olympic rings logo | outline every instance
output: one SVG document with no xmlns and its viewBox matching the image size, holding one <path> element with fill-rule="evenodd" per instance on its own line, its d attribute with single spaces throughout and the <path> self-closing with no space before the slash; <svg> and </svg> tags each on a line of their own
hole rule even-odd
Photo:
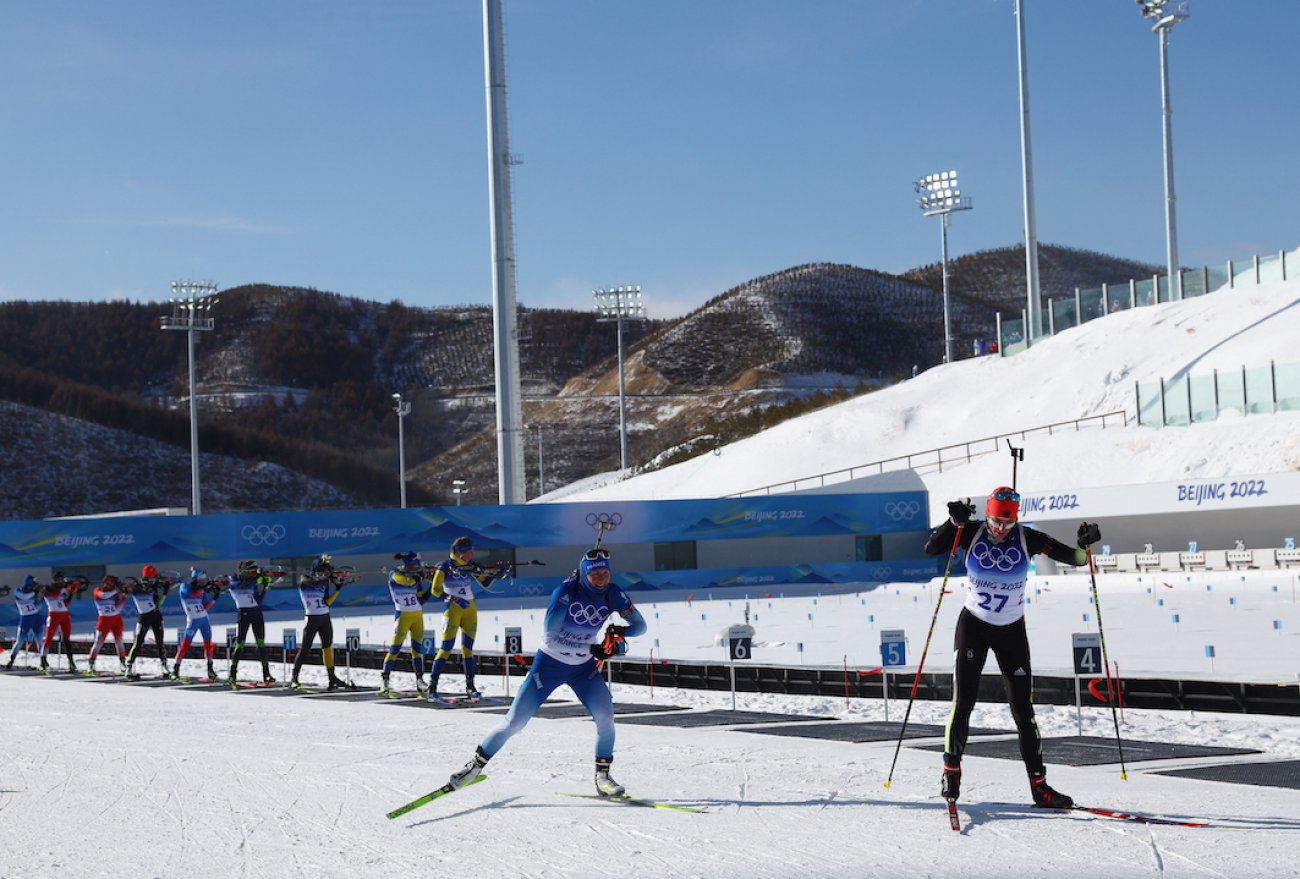
<svg viewBox="0 0 1300 879">
<path fill-rule="evenodd" d="M 916 501 L 907 501 L 905 502 L 890 502 L 885 505 L 885 511 L 888 516 L 895 521 L 908 520 L 915 518 L 920 513 L 920 504 Z"/>
<path fill-rule="evenodd" d="M 989 569 L 995 568 L 1000 571 L 1009 572 L 1024 560 L 1024 556 L 1018 546 L 1012 546 L 1004 548 L 989 545 L 978 541 L 970 551 L 971 556 L 975 558 L 982 568 Z"/>
<path fill-rule="evenodd" d="M 603 623 L 610 612 L 610 608 L 578 603 L 570 604 L 568 615 L 573 619 L 575 623 L 581 626 L 598 628 Z"/>
<path fill-rule="evenodd" d="M 250 544 L 256 546 L 272 546 L 285 538 L 287 531 L 283 525 L 278 524 L 274 525 L 245 525 L 241 530 L 241 536 Z"/>
<path fill-rule="evenodd" d="M 541 584 L 531 583 L 527 584 L 519 584 L 518 591 L 520 595 L 540 595 L 545 593 L 545 586 Z"/>
<path fill-rule="evenodd" d="M 586 523 L 595 530 L 602 531 L 612 531 L 622 523 L 622 517 L 620 513 L 589 513 L 585 519 Z"/>
</svg>

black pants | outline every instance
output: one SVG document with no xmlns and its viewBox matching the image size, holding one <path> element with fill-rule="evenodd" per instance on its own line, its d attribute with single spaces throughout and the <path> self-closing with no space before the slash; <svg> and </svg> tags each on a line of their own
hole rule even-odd
<svg viewBox="0 0 1300 879">
<path fill-rule="evenodd" d="M 333 659 L 332 655 L 333 635 L 332 622 L 329 614 L 307 616 L 298 653 L 294 664 L 293 677 L 296 679 L 310 649 L 313 639 L 319 636 L 321 644 L 323 662 L 328 669 L 333 669 Z"/>
<path fill-rule="evenodd" d="M 167 658 L 165 654 L 164 639 L 163 617 L 161 609 L 157 608 L 140 614 L 131 650 L 128 655 L 128 664 L 133 663 L 139 654 L 147 634 L 152 632 L 157 646 L 159 659 L 166 665 Z"/>
<path fill-rule="evenodd" d="M 232 656 L 232 666 L 238 663 L 239 655 L 245 643 L 247 635 L 251 628 L 258 651 L 259 658 L 265 667 L 267 662 L 265 650 L 265 625 L 262 607 L 255 606 L 238 608 L 237 635 Z"/>
<path fill-rule="evenodd" d="M 1018 731 L 1021 756 L 1029 773 L 1044 772 L 1041 739 L 1036 723 L 1032 702 L 1032 667 L 1024 617 L 1007 626 L 997 626 L 984 622 L 963 607 L 956 626 L 954 639 L 955 657 L 953 706 L 948 720 L 945 741 L 945 761 L 955 765 L 959 763 L 965 748 L 969 730 L 969 717 L 977 701 L 980 681 L 988 653 L 992 649 L 1004 679 L 1012 713 Z"/>
</svg>

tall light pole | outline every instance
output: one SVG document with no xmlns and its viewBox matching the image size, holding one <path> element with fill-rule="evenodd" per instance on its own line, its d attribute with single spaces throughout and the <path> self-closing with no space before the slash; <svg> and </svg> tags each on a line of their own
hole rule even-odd
<svg viewBox="0 0 1300 879">
<path fill-rule="evenodd" d="M 195 332 L 214 330 L 214 321 L 210 314 L 211 308 L 220 301 L 214 297 L 218 290 L 217 283 L 208 281 L 198 282 L 188 281 L 171 281 L 172 297 L 170 301 L 173 313 L 160 319 L 162 330 L 186 331 L 188 335 L 188 358 L 191 435 L 192 491 L 191 514 L 201 515 L 199 456 L 196 383 Z"/>
<path fill-rule="evenodd" d="M 456 497 L 456 502 L 457 506 L 461 506 L 463 495 L 467 493 L 466 480 L 456 479 L 452 483 L 453 487 L 452 492 Z"/>
<path fill-rule="evenodd" d="M 1024 0 L 1015 0 L 1018 40 L 1019 100 L 1021 115 L 1021 140 L 1027 288 L 1027 325 L 1024 330 L 1027 345 L 1042 335 L 1041 316 L 1041 297 L 1039 275 L 1035 204 L 1034 196 L 1027 63 L 1024 23 Z"/>
<path fill-rule="evenodd" d="M 538 496 L 544 494 L 543 444 L 543 429 L 541 425 L 537 425 L 537 454 L 539 483 L 538 488 Z"/>
<path fill-rule="evenodd" d="M 412 405 L 409 401 L 404 401 L 400 393 L 395 393 L 391 396 L 394 401 L 394 410 L 397 414 L 399 427 L 399 466 L 400 504 L 402 509 L 407 508 L 407 497 L 405 479 L 404 432 L 403 427 L 404 417 L 411 413 Z"/>
<path fill-rule="evenodd" d="M 621 462 L 621 471 L 626 472 L 628 465 L 625 394 L 623 323 L 627 320 L 642 320 L 646 317 L 640 286 L 621 286 L 607 289 L 598 289 L 593 291 L 598 322 L 617 322 L 619 372 L 619 415 Z"/>
<path fill-rule="evenodd" d="M 509 151 L 503 30 L 502 0 L 483 0 L 485 73 L 486 85 L 491 251 L 493 270 L 493 314 L 498 461 L 499 504 L 521 504 L 525 502 L 522 399 L 517 324 L 514 241 L 510 179 L 510 167 L 520 163 Z"/>
<path fill-rule="evenodd" d="M 1167 268 L 1170 299 L 1177 300 L 1182 298 L 1181 279 L 1178 260 L 1172 147 L 1171 110 L 1167 58 L 1169 33 L 1176 25 L 1189 17 L 1185 2 L 1177 4 L 1172 12 L 1166 8 L 1171 5 L 1167 0 L 1136 0 L 1143 16 L 1155 22 L 1151 32 L 1158 34 L 1161 77 L 1163 154 L 1167 251 Z"/>
<path fill-rule="evenodd" d="M 914 190 L 919 194 L 918 203 L 925 216 L 941 216 L 941 248 L 945 361 L 951 363 L 953 359 L 949 301 L 949 285 L 947 263 L 947 229 L 950 213 L 973 208 L 971 199 L 961 195 L 956 171 L 946 171 L 927 175 L 914 182 Z"/>
</svg>

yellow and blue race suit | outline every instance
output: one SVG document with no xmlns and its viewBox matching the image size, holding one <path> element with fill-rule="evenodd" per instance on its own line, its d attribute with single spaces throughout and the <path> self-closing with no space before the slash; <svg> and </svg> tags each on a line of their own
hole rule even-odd
<svg viewBox="0 0 1300 879">
<path fill-rule="evenodd" d="M 422 580 L 419 572 L 392 571 L 387 582 L 395 609 L 395 622 L 393 636 L 382 667 L 382 674 L 386 677 L 390 674 L 406 640 L 409 636 L 412 655 L 413 669 L 418 679 L 424 673 L 424 652 L 423 648 L 424 630 L 423 604 L 430 593 L 420 588 Z"/>
</svg>

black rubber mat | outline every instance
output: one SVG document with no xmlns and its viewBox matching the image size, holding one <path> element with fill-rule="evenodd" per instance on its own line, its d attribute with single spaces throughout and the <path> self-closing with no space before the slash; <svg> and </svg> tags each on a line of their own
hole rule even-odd
<svg viewBox="0 0 1300 879">
<path fill-rule="evenodd" d="M 304 698 L 323 699 L 334 701 L 355 702 L 376 701 L 387 698 L 379 695 L 377 688 L 367 688 L 369 689 L 325 691 L 314 694 L 308 694 Z"/>
<path fill-rule="evenodd" d="M 1043 739 L 1043 755 L 1046 763 L 1055 765 L 1084 766 L 1117 763 L 1121 762 L 1114 738 L 1069 736 Z M 1167 759 L 1224 756 L 1261 753 L 1257 750 L 1134 740 L 1123 740 L 1123 756 L 1125 763 Z M 1003 740 L 969 742 L 965 751 L 966 756 L 986 757 L 1019 761 L 1021 759 L 1017 739 L 1011 738 Z M 943 751 L 943 744 L 910 746 L 924 750 Z"/>
<path fill-rule="evenodd" d="M 577 717 L 584 717 L 588 715 L 587 709 L 578 703 L 546 703 L 539 708 L 535 716 L 549 719 Z M 613 709 L 616 716 L 682 711 L 687 710 L 679 706 L 662 705 L 639 703 L 614 703 Z M 508 708 L 494 707 L 487 712 L 505 714 Z"/>
<path fill-rule="evenodd" d="M 810 738 L 857 743 L 898 740 L 901 723 L 878 721 L 874 722 L 843 722 L 812 724 L 794 724 L 742 729 L 737 731 L 747 733 Z M 912 739 L 940 737 L 944 735 L 944 727 L 940 725 L 908 723 L 904 739 Z M 987 729 L 972 729 L 969 735 L 976 736 L 1003 735 L 1010 731 Z"/>
<path fill-rule="evenodd" d="M 390 700 L 392 704 L 413 707 L 447 710 L 473 710 L 488 713 L 504 713 L 509 710 L 509 703 L 481 701 L 477 702 L 430 702 L 424 699 L 404 699 L 400 700 Z"/>
<path fill-rule="evenodd" d="M 1286 788 L 1300 790 L 1300 760 L 1231 764 L 1160 771 L 1153 774 L 1248 785 Z"/>
<path fill-rule="evenodd" d="M 803 722 L 812 721 L 821 721 L 825 719 L 798 715 L 743 711 L 712 710 L 643 715 L 628 717 L 621 722 L 626 723 L 687 728 L 741 724 Z"/>
</svg>

